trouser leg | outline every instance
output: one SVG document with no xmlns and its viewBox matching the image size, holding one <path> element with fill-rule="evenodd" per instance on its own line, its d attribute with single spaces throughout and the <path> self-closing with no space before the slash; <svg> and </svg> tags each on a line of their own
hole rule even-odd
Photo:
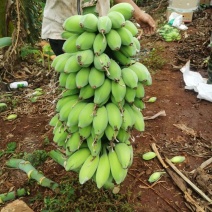
<svg viewBox="0 0 212 212">
<path fill-rule="evenodd" d="M 49 39 L 49 42 L 52 49 L 56 56 L 64 53 L 62 49 L 63 43 L 64 45 L 65 40 L 59 40 L 53 39 Z"/>
</svg>

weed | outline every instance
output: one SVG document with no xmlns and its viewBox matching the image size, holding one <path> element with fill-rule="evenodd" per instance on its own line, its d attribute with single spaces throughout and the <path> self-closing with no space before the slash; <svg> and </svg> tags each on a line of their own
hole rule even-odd
<svg viewBox="0 0 212 212">
<path fill-rule="evenodd" d="M 7 144 L 6 150 L 0 150 L 0 157 L 4 155 L 5 154 L 9 154 L 14 153 L 15 150 L 17 146 L 16 142 L 11 142 Z"/>
<path fill-rule="evenodd" d="M 30 153 L 24 153 L 23 159 L 30 162 L 32 165 L 32 166 L 36 167 L 44 163 L 45 160 L 47 159 L 48 155 L 46 151 L 42 150 L 35 150 L 34 152 Z"/>
<path fill-rule="evenodd" d="M 165 51 L 164 47 L 159 46 L 155 46 L 157 47 L 151 49 L 149 53 L 142 57 L 140 61 L 142 63 L 149 68 L 151 72 L 155 72 L 159 70 L 167 63 L 166 58 L 165 60 L 162 53 Z"/>
</svg>

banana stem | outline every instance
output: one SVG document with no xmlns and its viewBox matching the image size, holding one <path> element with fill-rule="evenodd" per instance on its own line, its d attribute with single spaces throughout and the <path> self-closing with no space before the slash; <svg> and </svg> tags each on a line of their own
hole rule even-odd
<svg viewBox="0 0 212 212">
<path fill-rule="evenodd" d="M 49 152 L 49 156 L 56 162 L 63 167 L 64 167 L 64 164 L 67 159 L 65 155 L 64 156 L 61 152 L 53 150 L 52 150 Z"/>
<path fill-rule="evenodd" d="M 5 202 L 8 201 L 13 200 L 17 197 L 21 197 L 27 195 L 28 193 L 26 189 L 22 188 L 21 189 L 17 189 L 17 191 L 12 191 L 7 193 L 1 194 L 0 195 L 0 204 Z"/>
<path fill-rule="evenodd" d="M 17 168 L 23 171 L 27 174 L 28 178 L 36 180 L 40 186 L 47 187 L 56 192 L 58 192 L 59 186 L 57 183 L 47 178 L 42 174 L 35 169 L 31 164 L 30 162 L 20 159 L 11 158 L 11 159 L 6 162 L 6 165 L 9 167 L 13 168 Z"/>
</svg>

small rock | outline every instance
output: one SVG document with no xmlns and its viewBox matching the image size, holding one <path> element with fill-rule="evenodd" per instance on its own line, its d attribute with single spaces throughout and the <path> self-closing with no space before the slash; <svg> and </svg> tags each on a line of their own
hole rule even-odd
<svg viewBox="0 0 212 212">
<path fill-rule="evenodd" d="M 21 200 L 16 200 L 6 205 L 1 211 L 2 212 L 35 212 L 30 208 L 28 207 L 26 203 Z"/>
</svg>

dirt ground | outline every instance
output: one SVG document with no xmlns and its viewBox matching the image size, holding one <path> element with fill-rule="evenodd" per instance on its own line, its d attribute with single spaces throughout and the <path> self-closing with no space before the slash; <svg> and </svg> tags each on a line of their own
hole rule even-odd
<svg viewBox="0 0 212 212">
<path fill-rule="evenodd" d="M 141 57 L 147 58 L 146 63 L 150 66 L 153 82 L 151 86 L 146 87 L 146 98 L 154 96 L 158 99 L 153 103 L 146 103 L 146 107 L 143 111 L 144 117 L 150 117 L 163 110 L 166 116 L 161 116 L 145 121 L 146 127 L 144 133 L 133 132 L 134 140 L 134 161 L 126 179 L 120 186 L 120 194 L 127 194 L 126 201 L 134 208 L 128 211 L 145 212 L 199 211 L 191 208 L 188 200 L 167 172 L 153 187 L 148 182 L 148 178 L 151 173 L 165 170 L 157 158 L 150 161 L 142 161 L 141 154 L 152 150 L 151 146 L 154 142 L 163 159 L 179 155 L 185 156 L 186 160 L 182 163 L 175 166 L 209 197 L 212 198 L 211 176 L 212 168 L 210 164 L 203 169 L 197 169 L 201 164 L 212 156 L 211 150 L 212 144 L 212 109 L 211 102 L 199 99 L 194 91 L 185 90 L 185 85 L 180 69 L 190 58 L 192 70 L 199 72 L 203 77 L 207 77 L 206 65 L 204 63 L 210 51 L 206 48 L 209 43 L 209 34 L 212 24 L 212 14 L 209 9 L 196 13 L 186 32 L 182 32 L 182 39 L 178 42 L 165 42 L 157 34 L 152 36 L 144 36 L 141 41 L 141 51 L 146 53 Z M 16 75 L 16 79 L 27 79 L 30 87 L 10 92 L 1 92 L 0 101 L 8 103 L 9 107 L 6 111 L 0 113 L 0 150 L 5 150 L 8 143 L 12 141 L 18 143 L 15 153 L 1 155 L 0 160 L 0 194 L 15 189 L 29 186 L 30 194 L 22 199 L 36 212 L 40 211 L 44 204 L 42 197 L 51 196 L 52 192 L 27 179 L 26 175 L 21 171 L 6 167 L 5 163 L 11 156 L 22 157 L 24 152 L 31 153 L 36 150 L 43 150 L 47 152 L 57 148 L 52 141 L 52 129 L 48 124 L 54 112 L 55 101 L 59 93 L 55 83 L 56 75 L 52 72 L 48 72 L 40 66 L 35 68 L 34 64 L 23 62 L 16 69 L 23 74 L 20 76 Z M 63 168 L 48 157 L 44 164 L 39 165 L 38 170 L 42 171 L 45 176 L 59 183 L 65 179 L 77 177 L 74 173 L 65 172 Z M 188 184 L 184 184 L 197 205 L 206 211 L 210 211 L 207 201 Z M 37 87 L 43 88 L 44 93 L 36 102 L 32 102 L 32 94 Z M 148 56 L 153 48 L 157 49 L 158 58 L 152 64 Z M 6 121 L 5 116 L 15 112 L 19 117 L 13 121 Z M 78 193 L 75 201 L 82 200 L 83 195 L 86 202 L 88 193 Z M 95 202 L 97 206 L 96 211 L 112 211 L 104 210 Z M 166 62 L 160 68 L 159 65 L 162 60 Z M 40 199 L 35 195 L 41 194 Z M 45 210 L 49 212 L 58 210 Z M 99 195 L 97 191 L 94 196 Z M 128 210 L 122 208 L 123 212 Z M 78 187 L 83 188 L 79 183 Z M 0 205 L 1 209 L 5 205 Z"/>
</svg>

